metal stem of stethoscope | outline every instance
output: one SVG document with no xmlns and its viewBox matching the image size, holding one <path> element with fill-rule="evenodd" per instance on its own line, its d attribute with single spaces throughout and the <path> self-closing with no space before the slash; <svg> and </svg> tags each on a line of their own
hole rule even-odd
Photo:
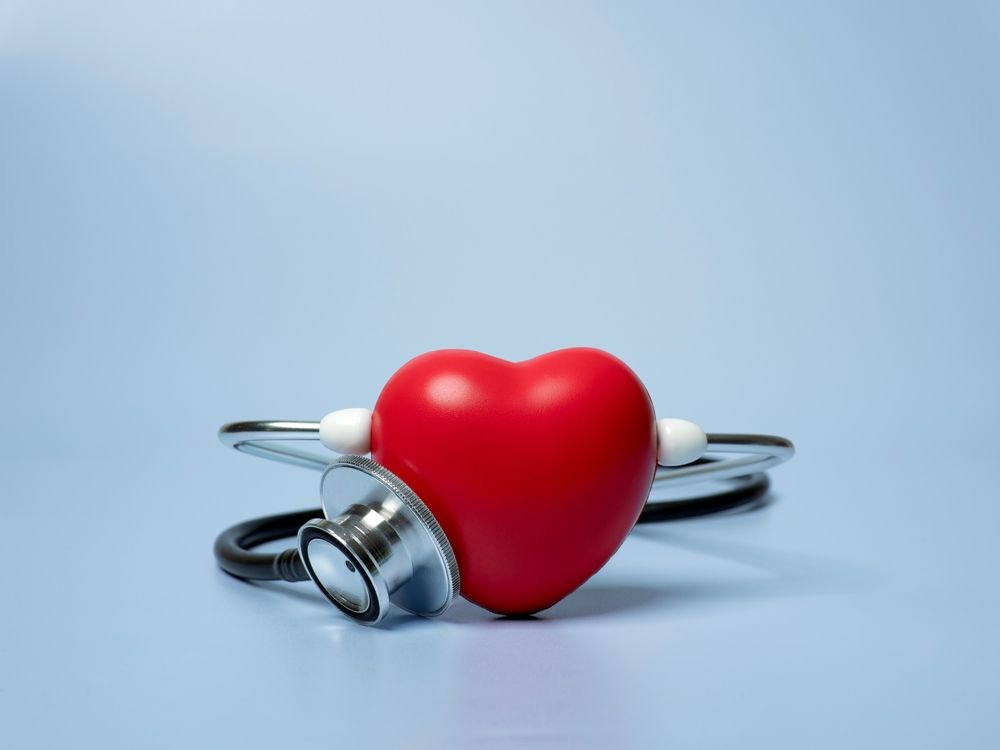
<svg viewBox="0 0 1000 750">
<path fill-rule="evenodd" d="M 656 489 L 673 487 L 710 480 L 719 480 L 752 475 L 766 471 L 790 459 L 794 454 L 794 445 L 785 438 L 770 435 L 709 433 L 706 454 L 739 454 L 724 459 L 679 467 L 658 467 L 653 484 Z M 326 470 L 335 458 L 329 452 L 321 453 L 301 449 L 289 443 L 319 442 L 319 423 L 308 421 L 247 421 L 224 425 L 219 432 L 219 438 L 225 444 L 247 454 L 301 467 L 322 471 Z"/>
</svg>

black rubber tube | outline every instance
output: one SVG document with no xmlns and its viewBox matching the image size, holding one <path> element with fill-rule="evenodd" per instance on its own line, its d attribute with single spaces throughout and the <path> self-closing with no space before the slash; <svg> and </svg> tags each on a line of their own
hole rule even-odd
<svg viewBox="0 0 1000 750">
<path fill-rule="evenodd" d="M 241 579 L 299 581 L 308 580 L 309 576 L 296 547 L 277 553 L 252 552 L 253 547 L 279 539 L 295 537 L 303 524 L 312 519 L 323 517 L 322 509 L 316 508 L 248 520 L 227 528 L 217 538 L 214 545 L 214 553 L 217 563 L 226 572 Z M 769 481 L 767 474 L 758 473 L 737 487 L 696 498 L 660 501 L 646 504 L 636 523 L 669 522 L 718 514 L 744 508 L 752 508 L 768 489 Z"/>
<path fill-rule="evenodd" d="M 227 528 L 215 540 L 214 553 L 217 563 L 226 572 L 241 579 L 300 581 L 308 580 L 309 577 L 296 547 L 277 553 L 261 553 L 251 551 L 253 547 L 272 541 L 296 536 L 301 526 L 311 519 L 323 517 L 322 508 L 313 509 L 251 519 Z"/>
<path fill-rule="evenodd" d="M 760 500 L 766 493 L 770 485 L 769 476 L 764 473 L 757 473 L 741 486 L 696 498 L 662 501 L 647 503 L 638 519 L 636 524 L 677 521 L 719 514 L 740 509 L 754 509 Z"/>
</svg>

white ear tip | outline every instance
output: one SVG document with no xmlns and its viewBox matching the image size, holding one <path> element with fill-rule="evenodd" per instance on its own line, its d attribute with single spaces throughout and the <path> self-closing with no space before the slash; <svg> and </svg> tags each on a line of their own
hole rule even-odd
<svg viewBox="0 0 1000 750">
<path fill-rule="evenodd" d="M 657 421 L 656 425 L 658 442 L 657 453 L 657 462 L 664 466 L 678 466 L 690 463 L 702 457 L 707 447 L 707 437 L 704 431 L 697 425 L 687 420 L 666 418 Z"/>
<path fill-rule="evenodd" d="M 349 408 L 335 411 L 328 414 L 321 420 L 319 430 L 319 438 L 322 444 L 329 449 L 338 453 L 362 455 L 370 452 L 371 411 L 364 408 Z"/>
</svg>

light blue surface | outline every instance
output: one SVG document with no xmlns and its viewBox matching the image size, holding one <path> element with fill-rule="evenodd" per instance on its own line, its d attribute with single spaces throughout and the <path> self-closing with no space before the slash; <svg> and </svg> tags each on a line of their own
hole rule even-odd
<svg viewBox="0 0 1000 750">
<path fill-rule="evenodd" d="M 0 614 L 0 747 L 521 747 L 993 748 L 999 744 L 996 448 L 1000 255 L 1000 11 L 991 3 L 688 4 L 532 4 L 122 3 L 111 5 L 8 2 L 0 5 L 0 296 L 2 307 L 2 522 L 7 570 Z M 209 551 L 219 529 L 245 517 L 317 504 L 317 476 L 224 451 L 214 436 L 221 422 L 250 418 L 316 418 L 337 407 L 370 405 L 395 367 L 424 350 L 460 345 L 515 359 L 581 343 L 609 349 L 644 378 L 662 416 L 691 417 L 713 430 L 773 432 L 795 438 L 800 455 L 775 473 L 775 504 L 763 513 L 638 530 L 597 577 L 537 621 L 499 621 L 463 602 L 439 622 L 396 618 L 382 631 L 347 624 L 309 587 L 247 586 L 218 572 Z"/>
</svg>

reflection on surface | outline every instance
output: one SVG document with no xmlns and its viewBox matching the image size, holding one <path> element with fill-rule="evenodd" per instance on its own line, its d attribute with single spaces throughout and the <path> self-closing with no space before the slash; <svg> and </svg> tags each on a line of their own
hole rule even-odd
<svg viewBox="0 0 1000 750">
<path fill-rule="evenodd" d="M 436 621 L 413 617 L 396 609 L 380 627 L 362 627 L 338 614 L 311 584 L 259 584 L 251 587 L 226 579 L 271 617 L 287 619 L 288 644 L 264 640 L 288 673 L 286 687 L 311 715 L 349 722 L 356 712 L 383 717 L 373 730 L 400 744 L 430 737 L 444 747 L 669 747 L 675 725 L 685 722 L 677 707 L 714 699 L 720 681 L 738 677 L 740 660 L 765 660 L 779 666 L 789 642 L 787 634 L 763 654 L 754 615 L 763 599 L 788 618 L 806 622 L 818 604 L 799 605 L 794 597 L 845 593 L 873 587 L 872 575 L 844 561 L 775 549 L 767 538 L 767 528 L 749 514 L 705 523 L 651 525 L 638 528 L 606 568 L 563 602 L 533 618 L 502 619 L 461 599 Z M 264 589 L 288 603 L 257 602 Z M 798 649 L 813 648 L 805 629 Z"/>
<path fill-rule="evenodd" d="M 613 741 L 629 743 L 630 729 L 636 725 L 632 713 L 634 702 L 627 699 L 630 664 L 616 653 L 623 645 L 612 643 L 598 633 L 567 629 L 562 623 L 529 618 L 522 620 L 497 619 L 480 625 L 466 626 L 453 642 L 459 656 L 456 673 L 455 716 L 462 745 L 490 747 L 565 747 L 570 748 L 609 747 Z"/>
</svg>

